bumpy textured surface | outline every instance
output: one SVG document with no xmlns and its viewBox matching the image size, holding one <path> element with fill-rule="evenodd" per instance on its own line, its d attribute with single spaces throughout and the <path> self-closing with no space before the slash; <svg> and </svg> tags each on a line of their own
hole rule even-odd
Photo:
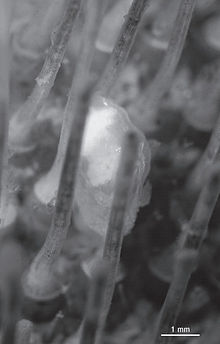
<svg viewBox="0 0 220 344">
<path fill-rule="evenodd" d="M 126 133 L 131 130 L 137 130 L 130 121 L 126 112 L 121 108 L 117 106 L 110 101 L 101 97 L 97 97 L 93 103 L 90 112 L 84 136 L 81 159 L 75 195 L 75 202 L 79 209 L 81 220 L 86 226 L 104 236 L 107 229 L 113 197 L 116 174 L 120 159 L 123 140 Z M 129 203 L 129 210 L 126 217 L 125 226 L 125 232 L 128 232 L 133 226 L 141 200 L 141 191 L 149 171 L 151 155 L 148 144 L 143 134 L 138 131 L 139 140 L 139 148 L 133 184 L 131 187 L 131 193 Z"/>
</svg>

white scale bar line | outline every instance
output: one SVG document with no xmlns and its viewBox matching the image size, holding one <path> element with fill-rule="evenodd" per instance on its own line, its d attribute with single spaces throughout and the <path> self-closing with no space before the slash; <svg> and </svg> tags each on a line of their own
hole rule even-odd
<svg viewBox="0 0 220 344">
<path fill-rule="evenodd" d="M 162 337 L 198 337 L 201 335 L 199 334 L 161 334 Z"/>
</svg>

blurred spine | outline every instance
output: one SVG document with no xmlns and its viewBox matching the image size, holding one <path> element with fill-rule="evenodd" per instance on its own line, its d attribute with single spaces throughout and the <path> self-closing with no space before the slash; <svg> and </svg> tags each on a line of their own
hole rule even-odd
<svg viewBox="0 0 220 344">
<path fill-rule="evenodd" d="M 94 344 L 97 331 L 101 318 L 101 311 L 104 299 L 104 295 L 106 286 L 107 278 L 109 271 L 109 265 L 105 262 L 101 262 L 94 273 L 91 283 L 88 299 L 87 307 L 84 320 L 82 326 L 82 332 L 80 340 L 80 344 Z"/>
<path fill-rule="evenodd" d="M 123 24 L 117 40 L 108 62 L 99 81 L 97 88 L 98 92 L 105 97 L 109 95 L 119 76 L 126 62 L 135 37 L 146 8 L 150 5 L 151 0 L 133 0 L 127 15 L 125 16 L 125 20 Z"/>
<path fill-rule="evenodd" d="M 40 211 L 44 219 L 43 222 L 47 223 L 51 215 L 51 211 L 53 211 L 63 162 L 71 129 L 74 116 L 73 108 L 78 100 L 78 90 L 84 86 L 84 80 L 87 79 L 90 72 L 91 65 L 95 48 L 95 42 L 98 32 L 100 20 L 105 6 L 105 2 L 98 0 L 89 0 L 86 9 L 86 13 L 84 26 L 82 36 L 81 46 L 79 50 L 77 63 L 67 103 L 65 108 L 61 132 L 56 157 L 50 171 L 39 179 L 34 186 L 33 193 L 33 202 Z"/>
<path fill-rule="evenodd" d="M 220 151 L 220 116 L 219 116 L 212 133 L 210 139 L 206 148 L 195 167 L 194 168 L 188 178 L 185 187 L 187 192 L 191 195 L 198 195 L 208 174 L 210 169 L 217 161 L 219 157 Z"/>
<path fill-rule="evenodd" d="M 58 281 L 55 275 L 54 268 L 63 246 L 70 224 L 73 196 L 78 164 L 83 133 L 85 125 L 92 90 L 91 85 L 86 85 L 79 90 L 77 99 L 72 110 L 75 116 L 72 125 L 72 131 L 69 138 L 59 185 L 54 215 L 50 229 L 44 244 L 32 263 L 29 270 L 25 276 L 23 282 L 24 292 L 27 297 L 34 300 L 52 300 L 57 298 L 62 293 L 60 281 Z"/>
<path fill-rule="evenodd" d="M 26 257 L 23 249 L 19 243 L 14 240 L 10 239 L 6 239 L 1 243 L 0 258 L 0 291 L 2 306 L 1 310 L 2 316 L 2 338 L 1 340 L 2 344 L 14 344 L 16 324 L 20 316 L 22 301 L 22 292 L 20 282 L 20 277 L 24 270 L 26 266 Z"/>
<path fill-rule="evenodd" d="M 11 16 L 12 4 L 11 0 L 1 0 L 0 4 L 1 8 L 0 15 L 0 77 L 0 140 L 0 219 L 1 223 L 4 222 L 5 215 L 5 211 L 7 206 L 8 198 L 7 182 L 8 162 L 8 136 L 9 114 L 9 98 L 10 76 L 10 49 L 9 45 L 10 39 L 9 28 Z"/>
<path fill-rule="evenodd" d="M 111 211 L 108 229 L 105 244 L 103 257 L 109 264 L 109 272 L 107 277 L 106 288 L 104 294 L 103 305 L 101 311 L 101 315 L 99 327 L 98 329 L 95 343 L 98 344 L 102 343 L 103 339 L 105 325 L 110 308 L 114 291 L 119 265 L 123 236 L 126 212 L 127 211 L 129 195 L 130 194 L 133 181 L 139 142 L 137 134 L 135 132 L 131 132 L 126 134 L 123 147 L 121 154 L 121 159 L 117 175 L 115 186 L 115 191 Z"/>
<path fill-rule="evenodd" d="M 65 111 L 65 115 L 68 121 L 68 127 L 65 126 L 65 135 L 61 141 L 61 154 L 58 148 L 58 155 L 60 166 L 58 166 L 57 176 L 59 183 L 54 214 L 49 232 L 42 248 L 37 255 L 32 263 L 28 272 L 24 277 L 23 284 L 24 291 L 27 297 L 34 300 L 52 300 L 58 298 L 62 292 L 61 283 L 57 279 L 54 272 L 55 265 L 63 246 L 70 224 L 74 191 L 82 140 L 85 125 L 93 90 L 93 82 L 91 82 L 90 71 L 88 64 L 91 59 L 91 52 L 90 48 L 93 48 L 93 44 L 97 34 L 97 9 L 99 14 L 102 8 L 100 0 L 88 0 L 87 5 L 87 14 L 79 56 L 78 62 L 76 68 L 77 74 L 74 75 Z"/>
<path fill-rule="evenodd" d="M 211 63 L 202 68 L 192 87 L 191 96 L 189 100 L 184 107 L 183 115 L 186 122 L 190 124 L 194 128 L 199 131 L 206 132 L 210 132 L 215 125 L 218 117 L 219 107 L 220 85 L 220 61 L 218 58 L 217 61 Z"/>
<path fill-rule="evenodd" d="M 140 123 L 140 127 L 147 133 L 154 132 L 157 128 L 157 112 L 159 108 L 161 100 L 165 94 L 169 89 L 170 85 L 183 50 L 184 45 L 188 31 L 192 17 L 193 11 L 197 0 L 182 0 L 180 4 L 176 19 L 173 26 L 167 50 L 164 57 L 162 62 L 156 75 L 146 92 L 140 99 L 140 103 L 142 107 L 142 116 L 139 117 Z"/>
<path fill-rule="evenodd" d="M 173 278 L 171 283 L 163 306 L 161 310 L 155 332 L 153 344 L 166 344 L 171 342 L 172 338 L 168 337 L 161 337 L 161 333 L 169 333 L 172 326 L 175 326 L 181 307 L 188 283 L 192 273 L 196 269 L 201 246 L 207 234 L 208 225 L 216 204 L 220 191 L 220 168 L 218 164 L 209 170 L 209 176 L 200 194 L 191 218 L 189 222 L 184 224 L 182 230 L 182 235 L 180 236 L 179 245 L 176 255 L 176 264 L 174 270 Z"/>
<path fill-rule="evenodd" d="M 54 84 L 56 77 L 61 65 L 74 24 L 80 9 L 81 1 L 79 0 L 67 0 L 65 10 L 62 18 L 58 26 L 55 30 L 51 37 L 51 44 L 41 71 L 36 80 L 36 84 L 31 94 L 25 103 L 21 107 L 17 113 L 11 118 L 9 129 L 9 142 L 12 152 L 21 149 L 25 150 L 29 146 L 31 146 L 31 141 L 32 129 L 35 123 L 34 121 L 39 114 Z"/>
<path fill-rule="evenodd" d="M 102 21 L 102 22 L 96 42 L 96 48 L 102 51 L 107 53 L 111 53 L 114 47 L 121 28 L 121 23 L 123 22 L 123 18 L 126 14 L 127 13 L 132 2 L 132 0 L 119 0 L 119 1 L 115 3 L 111 9 L 107 12 Z"/>
</svg>

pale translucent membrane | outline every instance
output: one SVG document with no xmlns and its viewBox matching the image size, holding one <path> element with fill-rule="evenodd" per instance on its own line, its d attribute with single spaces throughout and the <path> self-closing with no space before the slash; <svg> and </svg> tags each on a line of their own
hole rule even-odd
<svg viewBox="0 0 220 344">
<path fill-rule="evenodd" d="M 139 150 L 134 179 L 131 192 L 131 196 L 125 227 L 125 232 L 128 232 L 133 226 L 136 216 L 137 211 L 141 203 L 143 184 L 149 171 L 151 155 L 149 146 L 143 134 L 131 123 L 126 112 L 121 108 L 117 106 L 107 99 L 100 97 L 96 97 L 91 107 L 86 126 L 82 145 L 81 156 L 76 184 L 75 191 L 73 208 L 77 207 L 78 211 L 77 218 L 77 225 L 80 230 L 87 229 L 93 230 L 102 236 L 106 233 L 110 215 L 111 205 L 113 198 L 114 186 L 117 170 L 119 164 L 122 145 L 125 133 L 132 130 L 138 131 L 140 142 Z M 49 205 L 54 205 L 61 171 L 60 163 L 56 160 L 51 170 L 36 183 L 34 187 L 35 194 L 42 204 Z"/>
<path fill-rule="evenodd" d="M 98 37 L 96 43 L 96 48 L 104 52 L 110 53 L 113 49 L 117 39 L 123 22 L 123 18 L 127 13 L 129 9 L 132 2 L 132 0 L 120 0 L 116 2 L 116 3 L 108 12 L 104 18 L 100 28 Z"/>
<path fill-rule="evenodd" d="M 118 107 L 110 101 L 103 98 L 96 98 L 91 108 L 84 136 L 79 171 L 75 193 L 75 203 L 77 204 L 82 221 L 85 225 L 98 233 L 105 238 L 108 225 L 113 197 L 116 174 L 119 165 L 121 149 L 125 133 L 131 130 L 137 130 L 130 121 L 127 114 L 122 108 Z M 131 193 L 128 212 L 125 221 L 125 234 L 133 227 L 136 217 L 137 212 L 141 204 L 141 199 L 143 184 L 149 171 L 151 154 L 147 141 L 142 133 L 138 132 L 140 143 L 133 183 L 131 186 Z"/>
<path fill-rule="evenodd" d="M 213 16 L 215 17 L 209 19 L 203 27 L 203 30 L 205 38 L 206 43 L 212 48 L 218 51 L 220 51 L 220 15 L 216 16 Z"/>
</svg>

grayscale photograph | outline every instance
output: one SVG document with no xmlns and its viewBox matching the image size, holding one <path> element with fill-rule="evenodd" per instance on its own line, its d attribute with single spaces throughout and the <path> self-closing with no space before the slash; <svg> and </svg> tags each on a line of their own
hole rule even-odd
<svg viewBox="0 0 220 344">
<path fill-rule="evenodd" d="M 0 0 L 0 344 L 220 344 L 220 6 L 220 0 Z"/>
</svg>

